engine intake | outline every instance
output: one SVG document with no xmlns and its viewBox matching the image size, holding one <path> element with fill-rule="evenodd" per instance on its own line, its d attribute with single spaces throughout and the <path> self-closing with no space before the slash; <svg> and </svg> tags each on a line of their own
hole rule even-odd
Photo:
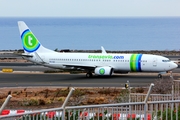
<svg viewBox="0 0 180 120">
<path fill-rule="evenodd" d="M 104 66 L 106 67 L 99 67 L 95 68 L 94 73 L 97 75 L 112 75 L 113 70 L 114 69 L 108 66 Z"/>
</svg>

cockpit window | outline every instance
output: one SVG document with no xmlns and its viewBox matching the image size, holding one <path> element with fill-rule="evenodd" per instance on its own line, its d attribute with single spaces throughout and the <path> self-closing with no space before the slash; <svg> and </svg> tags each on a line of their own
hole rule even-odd
<svg viewBox="0 0 180 120">
<path fill-rule="evenodd" d="M 170 60 L 162 60 L 162 62 L 170 62 Z"/>
</svg>

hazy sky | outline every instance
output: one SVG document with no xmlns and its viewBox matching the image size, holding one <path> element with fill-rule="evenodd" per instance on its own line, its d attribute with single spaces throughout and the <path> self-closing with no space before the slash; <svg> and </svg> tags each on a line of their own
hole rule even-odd
<svg viewBox="0 0 180 120">
<path fill-rule="evenodd" d="M 142 17 L 173 16 L 180 16 L 180 0 L 0 0 L 0 17 Z"/>
</svg>

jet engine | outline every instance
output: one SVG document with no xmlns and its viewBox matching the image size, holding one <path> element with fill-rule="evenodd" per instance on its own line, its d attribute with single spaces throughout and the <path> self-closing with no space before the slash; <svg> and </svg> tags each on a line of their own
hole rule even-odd
<svg viewBox="0 0 180 120">
<path fill-rule="evenodd" d="M 108 66 L 104 66 L 106 67 L 99 67 L 95 68 L 94 73 L 97 75 L 112 75 L 113 70 L 114 69 Z"/>
</svg>

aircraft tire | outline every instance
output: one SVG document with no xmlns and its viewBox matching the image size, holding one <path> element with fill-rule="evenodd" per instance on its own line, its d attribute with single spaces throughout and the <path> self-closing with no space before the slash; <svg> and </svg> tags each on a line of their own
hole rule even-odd
<svg viewBox="0 0 180 120">
<path fill-rule="evenodd" d="M 91 78 L 93 76 L 91 72 L 88 72 L 86 75 L 87 78 Z"/>
<path fill-rule="evenodd" d="M 160 74 L 158 74 L 158 78 L 162 78 L 162 75 Z"/>
</svg>

